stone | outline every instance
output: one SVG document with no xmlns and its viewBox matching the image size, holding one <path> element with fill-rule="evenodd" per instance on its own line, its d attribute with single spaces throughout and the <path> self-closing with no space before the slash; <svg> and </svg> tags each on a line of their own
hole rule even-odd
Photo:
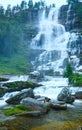
<svg viewBox="0 0 82 130">
<path fill-rule="evenodd" d="M 75 93 L 75 98 L 80 99 L 82 99 L 82 91 L 79 91 Z"/>
<path fill-rule="evenodd" d="M 34 71 L 30 73 L 28 79 L 28 81 L 31 81 L 37 83 L 35 82 L 41 81 L 44 77 L 43 73 L 36 71 Z"/>
<path fill-rule="evenodd" d="M 57 97 L 58 101 L 64 101 L 66 103 L 72 104 L 73 103 L 75 98 L 73 97 L 75 96 L 72 96 L 70 91 L 69 88 L 65 87 L 61 90 L 61 91 Z"/>
<path fill-rule="evenodd" d="M 60 105 L 62 104 L 53 104 L 53 107 L 52 108 L 56 110 L 67 110 L 67 105 L 65 104 Z"/>
<path fill-rule="evenodd" d="M 14 96 L 10 98 L 7 100 L 5 101 L 9 104 L 19 104 L 21 100 L 27 97 L 34 97 L 33 90 L 34 89 L 30 88 L 28 89 L 24 89 Z"/>
<path fill-rule="evenodd" d="M 47 111 L 47 105 L 44 103 L 35 99 L 28 97 L 24 99 L 22 99 L 20 103 L 25 106 L 27 106 L 30 110 L 35 111 L 37 110 L 43 112 L 41 113 L 46 113 Z"/>
<path fill-rule="evenodd" d="M 31 112 L 26 112 L 19 114 L 15 114 L 15 116 L 19 116 L 32 117 L 37 117 L 41 115 L 42 114 L 41 111 L 29 111 Z"/>
</svg>

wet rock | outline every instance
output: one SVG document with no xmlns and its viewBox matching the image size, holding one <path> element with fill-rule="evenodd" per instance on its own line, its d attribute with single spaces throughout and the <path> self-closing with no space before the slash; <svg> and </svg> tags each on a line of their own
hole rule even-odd
<svg viewBox="0 0 82 130">
<path fill-rule="evenodd" d="M 0 77 L 0 82 L 8 81 L 9 79 L 8 78 Z"/>
<path fill-rule="evenodd" d="M 47 105 L 44 103 L 35 99 L 28 97 L 29 98 L 22 99 L 20 103 L 23 105 L 28 106 L 29 109 L 35 111 L 37 110 L 43 112 L 41 113 L 46 113 L 47 111 Z"/>
<path fill-rule="evenodd" d="M 67 105 L 65 104 L 53 104 L 52 108 L 56 110 L 67 110 Z"/>
<path fill-rule="evenodd" d="M 41 111 L 29 111 L 31 112 L 27 112 L 20 114 L 15 114 L 15 116 L 20 116 L 33 117 L 37 117 L 41 115 Z"/>
<path fill-rule="evenodd" d="M 80 99 L 82 99 L 82 91 L 79 91 L 75 93 L 75 98 Z"/>
<path fill-rule="evenodd" d="M 2 86 L 1 84 L 0 89 L 0 97 L 2 97 L 8 90 L 9 89 L 5 86 Z"/>
<path fill-rule="evenodd" d="M 21 100 L 27 97 L 34 97 L 33 91 L 32 88 L 28 88 L 30 89 L 24 89 L 14 96 L 10 98 L 7 100 L 5 101 L 9 104 L 19 104 Z"/>
<path fill-rule="evenodd" d="M 70 91 L 69 88 L 66 87 L 65 86 L 57 97 L 58 101 L 64 101 L 66 103 L 72 104 L 73 103 L 75 98 L 72 96 Z"/>
<path fill-rule="evenodd" d="M 8 90 L 7 91 L 7 92 L 18 91 L 19 91 L 23 89 L 31 88 L 35 88 L 37 86 L 41 86 L 39 84 L 31 82 L 25 81 L 15 81 L 17 82 L 5 83 L 1 86 L 5 88 L 6 86 Z"/>
<path fill-rule="evenodd" d="M 28 79 L 28 81 L 31 81 L 35 83 L 42 80 L 44 77 L 43 73 L 41 73 L 37 71 L 34 71 L 30 73 Z"/>
</svg>

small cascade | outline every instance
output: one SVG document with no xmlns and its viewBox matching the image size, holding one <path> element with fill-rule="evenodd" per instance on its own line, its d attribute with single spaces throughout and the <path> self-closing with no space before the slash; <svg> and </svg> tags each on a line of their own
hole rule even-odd
<svg viewBox="0 0 82 130">
<path fill-rule="evenodd" d="M 33 66 L 34 64 L 34 69 L 39 70 L 50 70 L 50 69 L 54 71 L 54 73 L 57 72 L 59 72 L 61 75 L 63 71 L 64 63 L 65 59 L 68 57 L 67 52 L 67 45 L 69 38 L 69 33 L 65 31 L 65 27 L 62 25 L 58 23 L 58 21 L 59 9 L 57 8 L 51 8 L 49 13 L 47 18 L 46 16 L 46 12 L 44 9 L 42 16 L 42 18 L 40 20 L 39 32 L 35 38 L 33 40 L 32 38 L 31 48 L 34 49 L 42 50 L 42 53 L 37 57 L 36 57 Z"/>
</svg>

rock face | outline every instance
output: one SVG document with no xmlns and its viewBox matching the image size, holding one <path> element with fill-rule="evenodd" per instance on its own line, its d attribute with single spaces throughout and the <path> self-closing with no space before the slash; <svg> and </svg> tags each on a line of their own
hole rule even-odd
<svg viewBox="0 0 82 130">
<path fill-rule="evenodd" d="M 21 104 L 24 104 L 22 105 L 29 106 L 27 107 L 31 110 L 38 110 L 44 113 L 48 112 L 47 111 L 47 108 L 45 103 L 42 102 L 32 98 L 27 97 L 29 98 L 26 98 L 22 100 L 21 99 Z"/>
<path fill-rule="evenodd" d="M 67 6 L 69 5 L 63 5 L 60 9 L 59 20 L 61 24 L 65 25 L 67 31 L 69 31 L 77 29 L 81 29 L 82 27 L 81 18 L 82 20 L 82 14 L 81 16 L 82 12 L 82 2 L 78 2 L 75 4 L 76 3 L 71 3 L 71 5 Z"/>
<path fill-rule="evenodd" d="M 80 99 L 82 99 L 82 91 L 77 92 L 75 94 L 75 98 Z"/>
<path fill-rule="evenodd" d="M 12 97 L 5 101 L 9 104 L 20 104 L 20 101 L 25 98 L 28 97 L 34 97 L 33 91 L 30 87 L 29 89 L 25 89 L 21 91 L 16 95 Z"/>
<path fill-rule="evenodd" d="M 60 93 L 57 98 L 59 102 L 60 101 L 63 101 L 70 104 L 74 102 L 74 98 L 71 94 L 69 89 L 66 87 L 65 88 L 64 87 Z"/>
</svg>

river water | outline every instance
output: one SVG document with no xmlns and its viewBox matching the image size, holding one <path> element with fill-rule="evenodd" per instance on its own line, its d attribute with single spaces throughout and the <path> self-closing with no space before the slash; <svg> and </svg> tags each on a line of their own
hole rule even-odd
<svg viewBox="0 0 82 130">
<path fill-rule="evenodd" d="M 40 117 L 35 118 L 21 117 L 16 117 L 10 116 L 12 117 L 6 117 L 3 113 L 3 109 L 5 109 L 5 107 L 12 107 L 5 103 L 5 99 L 6 99 L 12 95 L 12 94 L 16 94 L 18 92 L 13 92 L 15 93 L 7 93 L 3 96 L 4 100 L 0 100 L 0 130 L 4 129 L 2 128 L 4 127 L 10 130 L 28 130 L 65 130 L 81 130 L 78 128 L 82 126 L 82 100 L 75 100 L 75 102 L 71 105 L 67 104 L 68 108 L 66 111 L 58 111 L 52 110 L 47 114 L 43 115 Z M 68 80 L 64 78 L 60 77 L 46 77 L 46 81 L 40 82 L 44 85 L 42 86 L 34 89 L 35 96 L 36 95 L 47 96 L 53 100 L 57 100 L 57 96 L 58 94 L 64 86 L 68 86 Z M 78 87 L 75 88 L 71 87 L 71 90 L 73 93 L 77 91 L 77 90 L 81 90 L 82 88 L 78 88 Z M 13 79 L 14 77 L 10 78 Z M 23 77 L 22 75 L 23 79 L 25 76 Z"/>
</svg>

